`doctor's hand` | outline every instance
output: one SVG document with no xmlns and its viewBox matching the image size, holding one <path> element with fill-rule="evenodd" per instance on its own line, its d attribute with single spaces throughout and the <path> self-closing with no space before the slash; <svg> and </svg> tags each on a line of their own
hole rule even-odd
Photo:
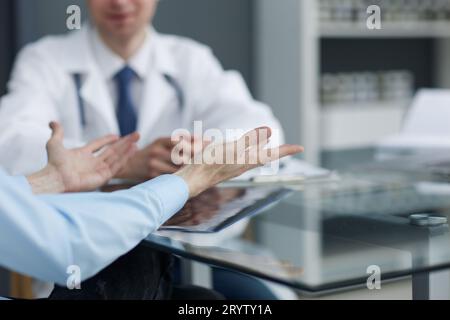
<svg viewBox="0 0 450 320">
<path fill-rule="evenodd" d="M 189 164 L 185 166 L 175 174 L 183 178 L 186 182 L 189 188 L 190 198 L 195 197 L 204 191 L 219 183 L 239 176 L 249 170 L 259 167 L 287 156 L 293 155 L 304 151 L 303 147 L 296 145 L 284 145 L 270 149 L 265 149 L 270 139 L 272 133 L 270 128 L 266 127 L 262 127 L 251 131 L 244 135 L 237 141 L 220 144 L 212 144 L 207 146 L 199 153 L 194 156 L 194 164 Z"/>
<path fill-rule="evenodd" d="M 146 147 L 136 152 L 136 153 L 116 176 L 118 178 L 126 179 L 141 182 L 146 181 L 164 174 L 172 174 L 179 170 L 182 167 L 174 164 L 171 157 L 173 148 L 180 142 L 178 141 L 174 141 L 169 137 L 163 137 L 158 139 Z M 185 141 L 185 150 L 194 150 L 194 145 L 200 142 L 197 138 L 189 138 L 189 141 Z M 193 155 L 190 153 L 189 158 Z"/>
<path fill-rule="evenodd" d="M 63 145 L 64 134 L 62 127 L 57 122 L 53 122 L 49 125 L 52 130 L 52 135 L 46 146 L 48 155 L 48 164 L 44 169 L 28 177 L 34 193 L 55 193 L 89 191 L 94 190 L 108 182 L 126 163 L 136 150 L 136 143 L 140 136 L 136 133 L 120 139 L 116 136 L 112 135 L 106 136 L 93 141 L 83 147 L 74 149 L 66 149 Z"/>
</svg>

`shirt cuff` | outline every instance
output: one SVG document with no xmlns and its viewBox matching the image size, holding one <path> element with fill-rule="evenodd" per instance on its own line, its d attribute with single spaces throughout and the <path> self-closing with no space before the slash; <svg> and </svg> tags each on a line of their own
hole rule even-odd
<svg viewBox="0 0 450 320">
<path fill-rule="evenodd" d="M 25 190 L 29 192 L 32 192 L 32 188 L 27 179 L 25 176 L 12 176 L 11 179 L 18 185 Z"/>
<path fill-rule="evenodd" d="M 158 197 L 161 202 L 163 209 L 160 216 L 160 224 L 162 224 L 171 218 L 176 213 L 181 210 L 189 198 L 189 188 L 183 178 L 175 175 L 162 175 L 139 186 L 150 190 Z"/>
</svg>

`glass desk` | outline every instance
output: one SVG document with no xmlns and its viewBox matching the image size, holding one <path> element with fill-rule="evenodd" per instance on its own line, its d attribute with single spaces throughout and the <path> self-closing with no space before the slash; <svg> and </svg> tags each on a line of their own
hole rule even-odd
<svg viewBox="0 0 450 320">
<path fill-rule="evenodd" d="M 386 281 L 413 275 L 413 299 L 425 299 L 433 297 L 432 287 L 437 283 L 440 287 L 440 298 L 445 297 L 450 288 L 450 279 L 447 272 L 437 272 L 450 268 L 450 235 L 447 221 L 450 214 L 450 189 L 435 177 L 388 170 L 360 168 L 351 172 L 342 173 L 338 181 L 314 184 L 286 186 L 292 193 L 264 212 L 246 221 L 246 231 L 237 239 L 224 236 L 220 233 L 209 235 L 192 235 L 164 232 L 152 235 L 145 241 L 146 245 L 192 260 L 245 273 L 284 284 L 305 293 L 320 294 L 355 286 L 366 286 L 369 277 L 374 271 L 379 270 L 382 283 Z"/>
</svg>

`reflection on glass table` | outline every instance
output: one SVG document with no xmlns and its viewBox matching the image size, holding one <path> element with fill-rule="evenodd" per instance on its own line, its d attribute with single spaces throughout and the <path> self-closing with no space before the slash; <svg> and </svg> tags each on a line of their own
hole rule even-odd
<svg viewBox="0 0 450 320">
<path fill-rule="evenodd" d="M 260 212 L 280 199 L 290 193 L 290 190 L 265 186 L 257 187 L 238 187 L 212 188 L 204 192 L 198 196 L 188 201 L 184 207 L 160 228 L 161 231 L 166 230 L 178 231 L 194 233 L 210 233 L 217 232 L 226 228 L 243 219 L 248 218 Z"/>
<path fill-rule="evenodd" d="M 351 286 L 366 285 L 369 267 L 376 266 L 381 270 L 382 281 L 419 273 L 450 268 L 450 239 L 447 221 L 450 214 L 450 193 L 435 193 L 422 186 L 424 182 L 409 175 L 373 171 L 369 173 L 343 173 L 339 180 L 321 184 L 290 186 L 292 192 L 278 201 L 269 209 L 251 218 L 247 230 L 241 238 L 213 242 L 214 237 L 220 238 L 220 233 L 186 238 L 175 232 L 163 232 L 149 236 L 147 244 L 191 259 L 269 279 L 309 293 L 323 292 Z M 414 218 L 430 216 L 429 223 L 417 223 Z"/>
</svg>

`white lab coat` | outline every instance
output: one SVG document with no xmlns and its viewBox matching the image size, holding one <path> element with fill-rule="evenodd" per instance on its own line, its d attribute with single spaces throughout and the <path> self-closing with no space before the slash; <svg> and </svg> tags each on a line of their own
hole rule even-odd
<svg viewBox="0 0 450 320">
<path fill-rule="evenodd" d="M 96 64 L 88 34 L 92 29 L 85 25 L 81 30 L 61 36 L 48 36 L 23 48 L 18 57 L 8 87 L 8 94 L 1 99 L 0 110 L 0 165 L 13 174 L 26 174 L 42 168 L 46 162 L 45 143 L 51 135 L 47 124 L 54 119 L 61 122 L 65 130 L 66 146 L 73 147 L 107 134 L 119 132 L 114 105 L 107 87 L 107 83 Z M 267 106 L 253 100 L 241 76 L 236 72 L 225 72 L 209 48 L 191 40 L 175 36 L 162 35 L 154 32 L 151 39 L 154 43 L 153 48 L 152 66 L 144 85 L 142 103 L 139 107 L 138 130 L 142 137 L 140 143 L 141 148 L 162 136 L 170 136 L 175 129 L 182 128 L 192 130 L 193 121 L 202 120 L 204 129 L 217 128 L 221 130 L 238 128 L 245 129 L 266 125 L 281 131 L 280 125 Z M 73 78 L 73 74 L 81 74 L 82 83 L 80 92 L 85 112 L 86 126 L 82 125 L 77 89 Z M 176 80 L 183 92 L 185 103 L 181 109 L 179 105 L 177 93 L 165 78 L 165 74 Z"/>
</svg>

